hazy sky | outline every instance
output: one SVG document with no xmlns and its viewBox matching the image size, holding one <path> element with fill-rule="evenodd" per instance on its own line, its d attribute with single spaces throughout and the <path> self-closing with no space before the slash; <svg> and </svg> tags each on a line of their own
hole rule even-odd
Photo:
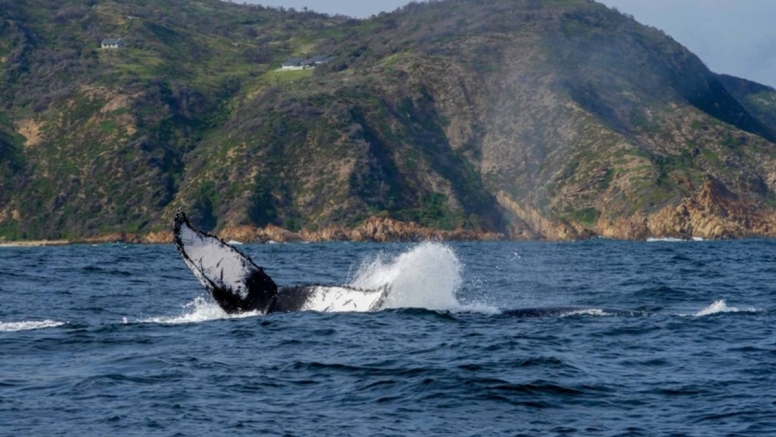
<svg viewBox="0 0 776 437">
<path fill-rule="evenodd" d="M 743 77 L 776 87 L 776 0 L 598 0 L 607 5 L 617 7 L 620 11 L 633 14 L 638 21 L 661 29 L 695 53 L 714 71 Z M 281 6 L 299 8 L 305 7 L 320 12 L 341 14 L 363 18 L 381 11 L 392 11 L 410 1 L 403 0 L 244 0 L 250 3 L 257 3 L 269 6 Z"/>
<path fill-rule="evenodd" d="M 639 22 L 651 25 L 661 29 L 699 56 L 713 71 L 739 76 L 776 87 L 776 26 L 773 21 L 776 17 L 776 0 L 603 0 L 602 3 L 617 7 L 620 11 L 632 14 Z"/>
</svg>

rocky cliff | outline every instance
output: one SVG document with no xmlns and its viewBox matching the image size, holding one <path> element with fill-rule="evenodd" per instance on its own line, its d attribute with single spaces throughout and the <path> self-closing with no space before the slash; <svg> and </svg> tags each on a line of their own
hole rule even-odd
<svg viewBox="0 0 776 437">
<path fill-rule="evenodd" d="M 161 241 L 175 208 L 185 207 L 195 224 L 236 240 L 367 240 L 479 238 L 549 239 L 681 237 L 726 238 L 774 235 L 776 193 L 776 90 L 741 79 L 714 74 L 694 55 L 666 35 L 602 5 L 586 0 L 453 0 L 411 5 L 365 21 L 204 0 L 133 1 L 0 1 L 0 235 L 6 239 L 117 238 Z M 285 58 L 317 53 L 335 56 L 335 61 L 314 70 L 276 71 Z M 122 37 L 127 46 L 119 51 L 98 49 L 103 37 Z"/>
</svg>

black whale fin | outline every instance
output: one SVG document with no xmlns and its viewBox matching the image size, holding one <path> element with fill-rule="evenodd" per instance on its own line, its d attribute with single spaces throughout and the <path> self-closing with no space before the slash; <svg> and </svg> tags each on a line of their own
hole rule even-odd
<svg viewBox="0 0 776 437">
<path fill-rule="evenodd" d="M 273 280 L 246 255 L 214 236 L 193 228 L 183 212 L 179 210 L 175 216 L 173 224 L 173 236 L 176 246 L 184 261 L 200 282 L 210 293 L 221 308 L 231 314 L 249 311 L 261 311 L 266 313 L 273 304 L 277 295 L 277 287 Z"/>
</svg>

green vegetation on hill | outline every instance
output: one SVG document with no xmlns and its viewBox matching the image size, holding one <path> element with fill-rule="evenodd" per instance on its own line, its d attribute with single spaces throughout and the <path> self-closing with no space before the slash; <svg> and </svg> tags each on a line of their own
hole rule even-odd
<svg viewBox="0 0 776 437">
<path fill-rule="evenodd" d="M 354 226 L 374 214 L 443 229 L 494 230 L 517 236 L 564 238 L 601 234 L 631 237 L 610 226 L 622 218 L 636 226 L 651 216 L 700 196 L 711 179 L 761 214 L 772 213 L 776 183 L 776 92 L 766 86 L 710 72 L 697 57 L 666 35 L 602 5 L 586 0 L 454 0 L 410 4 L 399 11 L 364 20 L 206 0 L 67 0 L 0 1 L 0 238 L 56 238 L 165 229 L 175 207 L 184 206 L 198 226 L 217 230 L 228 226 L 277 224 L 292 230 L 317 230 L 332 224 Z M 335 60 L 314 70 L 276 71 L 285 58 L 314 54 L 334 55 Z M 101 39 L 121 37 L 127 46 L 119 50 L 99 49 Z M 713 216 L 732 217 L 730 210 L 708 212 Z"/>
<path fill-rule="evenodd" d="M 747 80 L 727 75 L 718 75 L 718 78 L 723 85 L 730 93 L 734 97 L 740 102 L 747 112 L 754 116 L 765 126 L 769 128 L 771 132 L 776 132 L 776 91 L 774 88 Z"/>
</svg>

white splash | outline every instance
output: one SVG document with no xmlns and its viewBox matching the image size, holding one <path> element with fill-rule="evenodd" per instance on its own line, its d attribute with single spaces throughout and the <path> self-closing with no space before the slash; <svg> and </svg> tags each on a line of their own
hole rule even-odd
<svg viewBox="0 0 776 437">
<path fill-rule="evenodd" d="M 427 242 L 414 247 L 392 259 L 388 259 L 382 254 L 364 262 L 349 285 L 360 289 L 379 289 L 386 286 L 390 290 L 380 309 L 397 308 L 421 308 L 433 310 L 489 312 L 496 313 L 498 309 L 484 305 L 462 305 L 455 296 L 462 283 L 461 273 L 463 267 L 452 249 L 444 244 Z"/>
<path fill-rule="evenodd" d="M 217 303 L 202 297 L 198 297 L 184 306 L 185 310 L 183 314 L 172 316 L 164 316 L 138 320 L 139 323 L 179 324 L 196 323 L 213 320 L 236 318 L 245 318 L 260 315 L 260 312 L 248 312 L 230 315 L 220 308 Z"/>
<path fill-rule="evenodd" d="M 760 312 L 764 310 L 753 308 L 741 309 L 734 307 L 727 306 L 726 302 L 723 300 L 717 300 L 707 307 L 701 310 L 694 314 L 695 317 L 701 317 L 721 313 L 749 312 Z"/>
<path fill-rule="evenodd" d="M 647 242 L 684 242 L 689 241 L 684 239 L 668 237 L 666 238 L 651 238 L 651 237 L 646 239 Z"/>
<path fill-rule="evenodd" d="M 242 245 L 245 244 L 241 242 L 236 240 L 229 240 L 226 244 L 233 246 L 238 245 Z"/>
<path fill-rule="evenodd" d="M 42 321 L 33 321 L 11 322 L 5 322 L 7 323 L 0 322 L 0 332 L 12 332 L 48 328 L 61 326 L 66 324 L 65 322 L 61 322 L 50 320 L 46 320 Z"/>
<path fill-rule="evenodd" d="M 660 238 L 653 238 L 651 237 L 646 239 L 647 242 L 697 242 L 706 241 L 701 237 L 697 237 L 693 236 L 692 238 L 686 239 L 670 237 Z"/>
</svg>

